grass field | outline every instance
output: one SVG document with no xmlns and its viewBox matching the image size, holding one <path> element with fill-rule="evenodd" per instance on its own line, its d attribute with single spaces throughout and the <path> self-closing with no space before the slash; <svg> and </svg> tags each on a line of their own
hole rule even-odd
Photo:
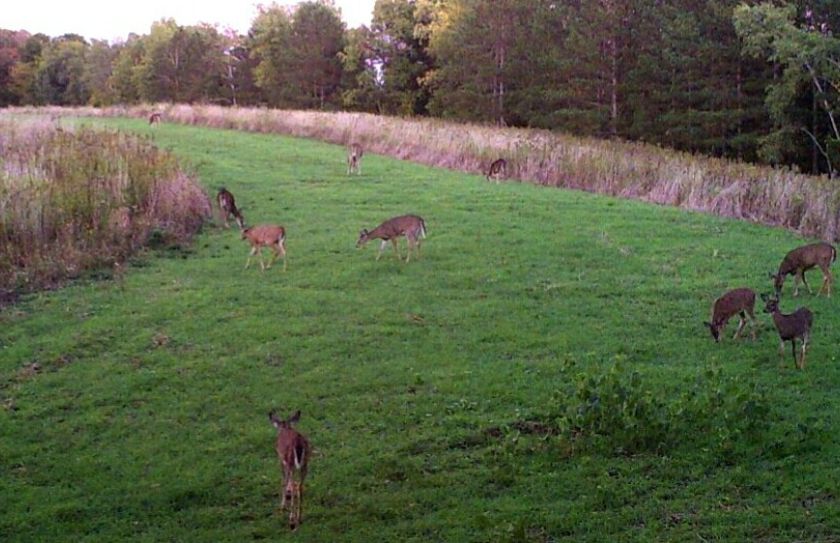
<svg viewBox="0 0 840 543">
<path fill-rule="evenodd" d="M 793 302 L 786 284 L 783 311 L 805 304 L 816 314 L 807 370 L 795 371 L 788 346 L 781 366 L 770 318 L 759 311 L 758 340 L 731 341 L 734 321 L 718 346 L 703 325 L 714 297 L 741 285 L 769 292 L 767 273 L 802 239 L 778 230 L 645 204 L 518 183 L 489 184 L 481 177 L 451 172 L 365 155 L 362 176 L 347 178 L 342 148 L 305 140 L 169 125 L 148 129 L 141 120 L 113 120 L 100 123 L 146 133 L 194 166 L 210 193 L 224 185 L 234 193 L 248 223 L 277 222 L 287 227 L 288 271 L 243 269 L 248 249 L 237 231 L 208 226 L 191 250 L 156 252 L 135 260 L 121 287 L 109 280 L 82 282 L 58 291 L 34 295 L 0 313 L 0 541 L 243 541 L 255 539 L 309 541 L 832 541 L 840 535 L 840 457 L 839 301 L 805 294 Z M 588 391 L 618 390 L 666 418 L 667 445 L 629 450 L 620 437 L 571 439 L 551 424 Z M 300 530 L 290 534 L 279 506 L 280 474 L 267 413 L 272 408 L 303 411 L 299 427 L 314 445 Z M 376 242 L 356 250 L 358 231 L 404 212 L 422 215 L 429 231 L 419 260 L 401 264 L 388 252 L 376 263 Z M 685 392 L 693 392 L 719 407 L 698 423 Z M 619 387 L 598 379 L 612 374 Z M 674 402 L 657 412 L 654 402 Z"/>
</svg>

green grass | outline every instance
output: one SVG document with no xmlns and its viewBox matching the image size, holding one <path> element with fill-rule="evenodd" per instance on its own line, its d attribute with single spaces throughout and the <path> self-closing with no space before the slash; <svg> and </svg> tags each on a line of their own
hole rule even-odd
<svg viewBox="0 0 840 543">
<path fill-rule="evenodd" d="M 287 227 L 288 271 L 243 269 L 248 249 L 236 230 L 208 227 L 190 251 L 149 254 L 128 271 L 122 288 L 109 281 L 87 282 L 33 296 L 0 314 L 0 541 L 242 541 L 254 539 L 309 541 L 826 541 L 840 533 L 838 467 L 840 313 L 835 299 L 805 295 L 793 302 L 786 284 L 783 311 L 807 304 L 816 315 L 807 371 L 795 371 L 788 349 L 780 366 L 775 332 L 767 315 L 760 314 L 759 340 L 732 342 L 733 321 L 722 344 L 716 345 L 702 324 L 715 297 L 735 285 L 770 291 L 768 273 L 799 240 L 785 231 L 633 202 L 523 184 L 488 184 L 482 177 L 444 171 L 375 156 L 364 156 L 362 177 L 347 178 L 343 148 L 310 141 L 164 124 L 150 131 L 141 121 L 105 121 L 106 125 L 146 132 L 194 166 L 209 192 L 224 185 L 234 193 L 248 223 L 277 222 Z M 585 446 L 570 453 L 567 440 L 518 431 L 517 420 L 549 420 L 560 398 L 572 393 L 569 371 L 600 375 L 617 361 L 640 372 L 646 387 L 662 399 L 676 398 L 709 367 L 719 367 L 727 380 L 761 389 L 771 410 L 762 433 L 724 450 L 720 435 L 686 435 L 666 450 L 631 455 Z M 303 526 L 292 535 L 278 512 L 280 475 L 267 413 L 272 407 L 303 411 L 300 427 L 315 447 L 304 499 Z M 429 228 L 420 259 L 405 266 L 387 252 L 375 262 L 376 244 L 354 249 L 359 230 L 404 212 L 421 214 Z"/>
</svg>

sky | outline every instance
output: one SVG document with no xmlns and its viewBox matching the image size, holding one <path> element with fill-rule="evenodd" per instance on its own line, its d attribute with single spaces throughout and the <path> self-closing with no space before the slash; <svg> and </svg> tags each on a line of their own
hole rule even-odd
<svg viewBox="0 0 840 543">
<path fill-rule="evenodd" d="M 218 24 L 220 29 L 230 27 L 242 33 L 247 32 L 260 4 L 270 5 L 271 0 L 130 0 L 4 0 L 0 13 L 0 28 L 12 30 L 25 30 L 31 33 L 41 33 L 54 37 L 69 33 L 79 34 L 89 39 L 102 39 L 110 41 L 123 41 L 131 33 L 148 34 L 153 22 L 165 18 L 174 18 L 179 25 L 193 25 L 199 23 Z M 335 0 L 335 4 L 341 11 L 343 19 L 350 28 L 370 23 L 374 0 Z M 279 5 L 294 4 L 300 0 L 275 0 Z"/>
</svg>

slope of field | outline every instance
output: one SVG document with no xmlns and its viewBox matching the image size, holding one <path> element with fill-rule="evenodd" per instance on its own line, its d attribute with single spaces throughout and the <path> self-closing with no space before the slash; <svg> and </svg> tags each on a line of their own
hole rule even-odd
<svg viewBox="0 0 840 543">
<path fill-rule="evenodd" d="M 816 315 L 807 370 L 794 371 L 788 346 L 781 366 L 771 320 L 759 310 L 758 340 L 731 341 L 732 322 L 725 341 L 716 346 L 703 325 L 713 299 L 729 287 L 746 286 L 769 291 L 767 274 L 800 239 L 784 231 L 630 201 L 522 184 L 487 184 L 483 178 L 365 155 L 362 177 L 346 177 L 343 148 L 310 141 L 172 125 L 149 128 L 134 119 L 100 122 L 146 133 L 193 165 L 210 192 L 223 185 L 235 194 L 248 224 L 278 222 L 288 228 L 289 271 L 243 269 L 248 248 L 235 229 L 207 228 L 190 251 L 154 253 L 136 261 L 121 286 L 103 280 L 36 295 L 0 314 L 0 541 L 241 541 L 255 539 L 310 541 L 553 541 L 824 540 L 840 532 L 838 447 L 840 371 L 836 360 L 840 329 L 836 297 L 782 298 L 785 312 L 806 303 Z M 638 371 L 647 395 L 665 400 L 714 382 L 701 377 L 718 372 L 724 385 L 701 394 L 760 393 L 762 429 L 752 435 L 726 434 L 727 424 L 712 425 L 715 432 L 677 435 L 666 449 L 634 451 L 577 445 L 541 429 L 586 376 L 597 379 L 617 363 Z M 280 478 L 267 411 L 303 411 L 300 427 L 315 446 L 299 532 L 290 535 L 278 507 Z M 375 262 L 376 242 L 356 250 L 358 230 L 404 212 L 421 214 L 429 227 L 421 258 L 406 265 L 387 252 Z M 735 426 L 750 411 L 726 412 Z"/>
</svg>

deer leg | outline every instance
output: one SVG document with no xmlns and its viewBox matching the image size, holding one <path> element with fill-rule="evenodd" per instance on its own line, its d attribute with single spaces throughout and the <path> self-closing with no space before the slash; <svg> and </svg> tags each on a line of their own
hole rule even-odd
<svg viewBox="0 0 840 543">
<path fill-rule="evenodd" d="M 380 258 L 384 250 L 387 245 L 388 240 L 382 240 L 380 244 L 380 247 L 376 258 L 377 262 Z"/>
<path fill-rule="evenodd" d="M 399 251 L 397 238 L 395 237 L 391 239 L 392 245 L 393 243 L 395 257 L 396 257 L 398 261 L 401 261 L 401 257 Z"/>
<path fill-rule="evenodd" d="M 247 269 L 250 265 L 251 260 L 254 255 L 255 255 L 257 251 L 257 247 L 252 247 L 252 248 L 246 261 L 245 269 Z"/>
<path fill-rule="evenodd" d="M 794 281 L 793 279 L 794 285 L 794 291 L 793 296 L 796 297 L 798 296 L 798 285 L 801 277 L 799 273 L 797 272 L 794 276 Z"/>
<path fill-rule="evenodd" d="M 780 364 L 783 364 L 784 356 L 784 340 L 780 340 L 779 349 L 779 354 Z"/>
<path fill-rule="evenodd" d="M 808 290 L 809 294 L 813 294 L 810 286 L 807 282 L 805 275 L 805 271 L 803 270 L 801 273 L 802 282 L 804 283 Z"/>
<path fill-rule="evenodd" d="M 746 317 L 744 312 L 742 311 L 739 315 L 739 324 L 737 329 L 733 337 L 733 340 L 739 339 L 741 332 L 746 324 Z"/>
<path fill-rule="evenodd" d="M 285 240 L 281 240 L 277 245 L 279 251 L 282 256 L 283 260 L 283 271 L 287 271 L 287 261 L 286 257 Z"/>
<path fill-rule="evenodd" d="M 793 339 L 791 339 L 793 358 L 794 358 L 795 368 L 799 368 L 799 364 L 796 357 L 796 342 L 794 337 Z"/>
<path fill-rule="evenodd" d="M 750 318 L 751 335 L 753 340 L 757 339 L 756 338 L 756 319 L 752 309 L 748 309 L 747 312 Z"/>
<path fill-rule="evenodd" d="M 406 263 L 410 262 L 410 257 L 412 250 L 415 245 L 416 242 L 413 242 L 411 237 L 407 236 L 406 235 L 407 245 L 407 254 Z"/>
</svg>

